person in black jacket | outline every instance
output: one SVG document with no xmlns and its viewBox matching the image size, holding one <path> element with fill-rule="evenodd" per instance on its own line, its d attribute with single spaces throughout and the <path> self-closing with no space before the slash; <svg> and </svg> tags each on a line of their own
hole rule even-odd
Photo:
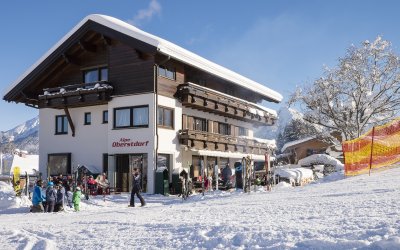
<svg viewBox="0 0 400 250">
<path fill-rule="evenodd" d="M 133 172 L 132 190 L 131 193 L 130 203 L 129 207 L 135 207 L 134 200 L 135 193 L 139 199 L 141 203 L 141 206 L 145 206 L 146 204 L 143 198 L 140 193 L 141 191 L 141 180 L 139 171 L 136 167 L 135 169 L 134 167 Z"/>
</svg>

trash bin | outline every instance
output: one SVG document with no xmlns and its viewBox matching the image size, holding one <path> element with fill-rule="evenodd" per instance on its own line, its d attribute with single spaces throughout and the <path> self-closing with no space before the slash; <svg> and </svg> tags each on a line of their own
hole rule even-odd
<svg viewBox="0 0 400 250">
<path fill-rule="evenodd" d="M 169 177 L 168 170 L 169 169 L 161 167 L 163 168 L 159 168 L 156 170 L 155 179 L 155 193 L 165 195 L 169 193 Z"/>
<path fill-rule="evenodd" d="M 181 194 L 182 192 L 182 182 L 180 178 L 180 170 L 181 169 L 177 168 L 173 170 L 172 177 L 172 185 L 174 193 L 175 194 Z"/>
</svg>

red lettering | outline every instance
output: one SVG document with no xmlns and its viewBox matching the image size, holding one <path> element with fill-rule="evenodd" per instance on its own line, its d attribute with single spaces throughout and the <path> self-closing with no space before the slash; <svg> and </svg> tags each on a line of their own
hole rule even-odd
<svg viewBox="0 0 400 250">
<path fill-rule="evenodd" d="M 120 138 L 120 140 L 112 143 L 112 147 L 131 147 L 144 146 L 148 146 L 149 141 L 142 141 L 144 142 L 136 141 L 131 141 L 131 139 L 124 138 Z"/>
</svg>

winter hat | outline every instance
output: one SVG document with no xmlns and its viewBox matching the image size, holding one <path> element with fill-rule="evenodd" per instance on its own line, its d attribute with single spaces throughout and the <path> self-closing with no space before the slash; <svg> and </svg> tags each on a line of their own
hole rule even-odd
<svg viewBox="0 0 400 250">
<path fill-rule="evenodd" d="M 48 184 L 48 186 L 54 186 L 54 183 L 51 181 L 49 181 Z"/>
<path fill-rule="evenodd" d="M 81 190 L 80 187 L 76 187 L 76 191 L 80 191 Z"/>
</svg>

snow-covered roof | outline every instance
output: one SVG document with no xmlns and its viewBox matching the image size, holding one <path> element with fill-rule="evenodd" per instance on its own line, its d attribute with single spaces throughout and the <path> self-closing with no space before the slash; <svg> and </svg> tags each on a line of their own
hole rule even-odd
<svg viewBox="0 0 400 250">
<path fill-rule="evenodd" d="M 48 51 L 34 64 L 10 86 L 6 93 L 10 92 L 14 87 L 26 77 L 48 57 L 69 38 L 81 27 L 88 21 L 92 21 L 100 24 L 133 38 L 137 39 L 155 47 L 161 53 L 208 72 L 243 87 L 259 93 L 261 95 L 277 102 L 281 101 L 283 97 L 278 92 L 274 91 L 263 85 L 210 61 L 168 41 L 156 36 L 143 31 L 125 22 L 110 16 L 95 14 L 87 16 L 80 22 Z"/>
<path fill-rule="evenodd" d="M 329 155 L 325 154 L 315 154 L 304 158 L 298 161 L 298 164 L 304 166 L 309 165 L 314 163 L 318 163 L 327 164 L 334 166 L 337 170 L 343 170 L 344 166 L 340 161 Z"/>
<path fill-rule="evenodd" d="M 15 154 L 13 157 L 12 165 L 10 170 L 10 174 L 12 174 L 16 166 L 20 168 L 20 175 L 25 175 L 26 171 L 29 175 L 34 175 L 39 169 L 39 156 L 37 155 L 28 155 L 20 156 Z"/>
<path fill-rule="evenodd" d="M 315 136 L 311 136 L 313 137 L 308 137 L 301 139 L 285 143 L 281 150 L 281 152 L 283 152 L 289 147 L 305 142 L 316 138 Z"/>
</svg>

